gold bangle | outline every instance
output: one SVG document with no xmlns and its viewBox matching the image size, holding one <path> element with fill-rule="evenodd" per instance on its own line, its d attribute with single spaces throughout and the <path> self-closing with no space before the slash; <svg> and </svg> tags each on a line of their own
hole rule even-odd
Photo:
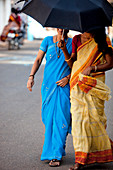
<svg viewBox="0 0 113 170">
<path fill-rule="evenodd" d="M 65 59 L 65 61 L 70 61 L 72 57 L 68 58 L 70 59 Z"/>
<path fill-rule="evenodd" d="M 97 70 L 97 66 L 95 64 L 95 73 Z"/>
</svg>

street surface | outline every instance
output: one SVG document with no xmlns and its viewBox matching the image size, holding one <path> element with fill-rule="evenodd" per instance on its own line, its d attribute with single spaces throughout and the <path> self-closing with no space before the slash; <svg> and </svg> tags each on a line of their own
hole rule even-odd
<svg viewBox="0 0 113 170">
<path fill-rule="evenodd" d="M 30 42 L 26 41 L 20 50 L 7 51 L 7 45 L 1 45 L 0 48 L 0 170 L 50 170 L 55 169 L 68 170 L 68 168 L 74 164 L 74 153 L 71 135 L 68 135 L 67 142 L 66 152 L 67 154 L 65 158 L 63 158 L 62 165 L 59 167 L 53 168 L 49 167 L 47 162 L 41 162 L 40 158 L 44 137 L 44 127 L 41 120 L 41 94 L 40 92 L 43 75 L 44 63 L 40 68 L 35 77 L 35 84 L 31 93 L 26 87 L 27 80 L 33 63 L 36 57 L 41 41 L 37 40 Z M 109 102 L 107 102 L 105 106 L 105 110 L 108 120 L 107 133 L 113 141 L 113 70 L 107 72 L 106 84 L 111 88 L 112 92 L 112 97 Z M 84 169 L 91 170 L 109 170 L 107 169 L 113 170 L 113 163 L 108 163 L 106 164 L 98 164 L 86 166 Z"/>
</svg>

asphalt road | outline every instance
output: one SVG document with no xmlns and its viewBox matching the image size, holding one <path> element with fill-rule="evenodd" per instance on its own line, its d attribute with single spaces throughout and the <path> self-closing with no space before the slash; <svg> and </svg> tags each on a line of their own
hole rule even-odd
<svg viewBox="0 0 113 170">
<path fill-rule="evenodd" d="M 41 66 L 38 72 L 35 77 L 35 84 L 32 92 L 29 92 L 26 87 L 27 80 L 34 60 L 37 54 L 41 41 L 35 41 L 31 42 L 25 42 L 25 45 L 18 51 L 16 50 L 12 51 L 8 51 L 6 46 L 0 47 L 0 170 L 49 170 L 56 169 L 67 170 L 74 162 L 74 153 L 71 135 L 68 135 L 67 142 L 66 152 L 67 154 L 63 161 L 61 166 L 57 168 L 53 168 L 49 167 L 47 162 L 41 162 L 40 159 L 41 151 L 43 143 L 44 137 L 44 127 L 41 120 L 41 95 L 40 91 L 43 74 L 44 65 Z M 110 137 L 113 141 L 113 99 L 106 103 L 105 107 L 105 111 L 108 119 L 108 125 L 107 130 Z M 109 169 L 113 170 L 113 163 L 108 163 L 106 164 L 98 164 L 86 166 L 84 169 L 93 170 L 99 170 Z M 113 95 L 113 70 L 107 72 L 107 76 L 106 83 L 112 90 L 112 97 Z"/>
</svg>

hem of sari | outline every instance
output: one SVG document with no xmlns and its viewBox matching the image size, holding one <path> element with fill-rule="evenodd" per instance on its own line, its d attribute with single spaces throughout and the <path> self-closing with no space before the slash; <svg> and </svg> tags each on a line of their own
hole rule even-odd
<svg viewBox="0 0 113 170">
<path fill-rule="evenodd" d="M 82 165 L 88 165 L 96 163 L 106 163 L 113 162 L 113 158 L 112 160 L 102 161 L 104 162 L 100 161 L 94 161 L 86 163 L 81 162 L 77 160 L 77 161 L 74 162 L 77 163 L 78 163 Z"/>
<path fill-rule="evenodd" d="M 102 163 L 113 162 L 113 149 L 108 149 L 110 150 L 100 151 L 88 153 L 80 152 L 75 152 L 75 159 L 76 157 L 75 163 L 78 163 L 83 165 L 97 163 Z"/>
<path fill-rule="evenodd" d="M 62 157 L 58 158 L 60 157 L 53 156 L 55 157 L 50 157 L 46 158 L 46 157 L 41 158 L 41 161 L 48 161 L 49 159 L 49 161 L 53 159 L 62 160 Z"/>
<path fill-rule="evenodd" d="M 63 159 L 61 158 L 66 156 L 66 152 L 62 153 L 60 156 L 50 155 L 45 155 L 43 156 L 42 154 L 40 160 L 43 161 L 51 160 L 54 159 L 61 160 Z"/>
</svg>

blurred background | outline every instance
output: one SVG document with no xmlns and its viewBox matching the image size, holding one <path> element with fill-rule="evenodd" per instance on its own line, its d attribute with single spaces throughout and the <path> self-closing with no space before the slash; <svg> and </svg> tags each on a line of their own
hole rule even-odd
<svg viewBox="0 0 113 170">
<path fill-rule="evenodd" d="M 20 14 L 19 14 L 21 18 L 22 22 L 23 22 L 27 25 L 26 28 L 26 34 L 25 38 L 31 41 L 34 39 L 42 39 L 47 36 L 51 35 L 55 35 L 56 33 L 56 29 L 52 28 L 46 28 L 42 27 L 40 23 L 39 23 L 29 16 L 28 16 L 23 13 L 22 13 Z M 1 13 L 0 22 L 1 23 L 0 26 L 0 36 L 2 32 L 5 25 L 7 25 L 9 17 L 11 13 L 11 8 L 20 9 L 21 9 L 24 3 L 25 2 L 20 2 L 19 4 L 15 5 L 15 2 L 19 1 L 17 0 L 0 0 L 0 9 Z M 80 33 L 75 31 L 70 31 L 69 34 L 70 37 L 73 37 L 74 35 Z"/>
<path fill-rule="evenodd" d="M 26 28 L 26 34 L 25 38 L 29 39 L 27 40 L 39 39 L 43 39 L 45 36 L 52 35 L 56 34 L 56 30 L 53 28 L 44 28 L 36 21 L 32 18 L 22 13 L 21 15 L 20 13 L 20 15 L 22 22 L 23 22 L 27 25 Z M 11 9 L 12 7 L 15 8 L 19 7 L 21 9 L 24 3 L 25 2 L 18 3 L 20 4 L 15 5 L 15 2 L 19 1 L 17 0 L 0 0 L 0 9 L 1 13 L 0 20 L 0 36 L 2 32 L 4 27 L 8 22 L 9 17 L 11 13 Z M 111 27 L 110 27 L 106 29 L 107 35 L 108 33 L 112 42 L 113 40 L 113 28 Z M 72 37 L 76 34 L 78 34 L 78 32 L 74 31 L 70 31 L 69 34 L 70 37 Z M 113 0 L 108 0 L 112 5 L 113 5 Z"/>
</svg>

